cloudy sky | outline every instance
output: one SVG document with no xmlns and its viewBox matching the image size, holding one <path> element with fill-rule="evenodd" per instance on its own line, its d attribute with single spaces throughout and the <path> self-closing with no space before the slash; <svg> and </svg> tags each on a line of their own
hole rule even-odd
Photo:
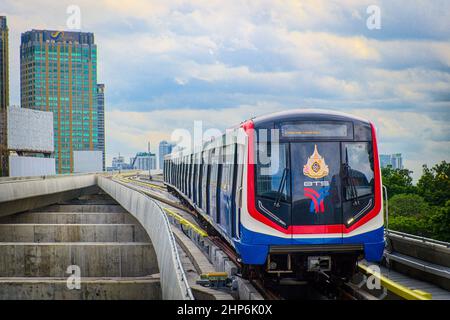
<svg viewBox="0 0 450 320">
<path fill-rule="evenodd" d="M 324 108 L 352 113 L 373 120 L 378 128 L 381 152 L 386 153 L 402 152 L 406 166 L 414 171 L 414 177 L 420 176 L 422 165 L 450 159 L 450 1 L 442 0 L 391 1 L 361 0 L 328 1 L 312 0 L 271 1 L 259 0 L 244 1 L 100 0 L 95 1 L 1 0 L 0 14 L 7 15 L 10 30 L 11 102 L 19 105 L 19 57 L 20 33 L 32 29 L 67 29 L 67 7 L 73 3 L 81 8 L 81 31 L 94 32 L 98 49 L 99 81 L 106 84 L 106 124 L 107 164 L 117 153 L 127 156 L 146 149 L 148 139 L 155 148 L 160 139 L 169 139 L 173 130 L 179 128 L 192 129 L 194 120 L 202 120 L 206 128 L 214 127 L 223 129 L 256 115 L 292 108 Z M 366 23 L 370 15 L 366 12 L 369 5 L 376 5 L 380 8 L 381 28 L 369 30 Z"/>
</svg>

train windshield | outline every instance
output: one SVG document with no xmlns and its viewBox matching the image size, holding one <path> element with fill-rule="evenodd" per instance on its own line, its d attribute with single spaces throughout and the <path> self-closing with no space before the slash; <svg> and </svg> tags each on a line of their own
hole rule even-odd
<svg viewBox="0 0 450 320">
<path fill-rule="evenodd" d="M 263 156 L 258 156 L 256 180 L 257 206 L 259 210 L 281 226 L 298 225 L 323 225 L 344 224 L 348 226 L 355 222 L 373 207 L 374 181 L 373 160 L 371 143 L 367 142 L 313 141 L 278 143 L 275 149 L 272 145 L 272 154 L 268 154 L 270 161 L 265 160 Z"/>
</svg>

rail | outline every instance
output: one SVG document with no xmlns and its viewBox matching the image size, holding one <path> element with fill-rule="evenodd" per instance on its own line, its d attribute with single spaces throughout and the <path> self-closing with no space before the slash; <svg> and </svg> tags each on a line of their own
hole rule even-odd
<svg viewBox="0 0 450 320">
<path fill-rule="evenodd" d="M 405 299 L 410 300 L 431 300 L 431 295 L 422 291 L 418 290 L 413 290 L 391 280 L 380 273 L 375 271 L 368 267 L 362 264 L 357 264 L 360 271 L 366 274 L 375 276 L 380 281 L 381 285 L 389 291 Z"/>
<path fill-rule="evenodd" d="M 203 237 L 207 237 L 209 235 L 205 231 L 181 216 L 168 208 L 163 208 L 164 211 L 174 218 L 182 225 L 187 227 L 191 229 L 196 233 Z"/>
<path fill-rule="evenodd" d="M 433 297 L 430 293 L 419 290 L 411 289 L 382 275 L 382 274 L 374 271 L 365 265 L 359 264 L 358 268 L 361 273 L 371 275 L 379 279 L 380 282 L 383 287 L 390 292 L 399 297 L 410 300 L 429 300 Z M 401 237 L 401 238 L 419 242 L 432 246 L 439 246 L 444 248 L 448 248 L 449 244 L 445 242 L 439 241 L 418 236 L 411 235 L 387 229 L 386 234 L 387 237 Z M 203 237 L 208 237 L 207 233 L 178 214 L 168 208 L 164 208 L 167 214 L 177 220 L 179 224 L 185 226 L 193 231 Z M 123 183 L 133 184 L 155 188 L 152 184 L 146 182 L 138 181 L 129 177 L 122 177 L 121 179 Z M 356 296 L 362 299 L 377 299 L 364 291 L 359 292 L 357 292 Z M 260 291 L 269 290 L 268 288 L 264 288 L 261 285 Z M 356 289 L 351 287 L 351 292 L 355 293 Z M 150 196 L 154 195 L 150 192 L 148 192 Z"/>
</svg>

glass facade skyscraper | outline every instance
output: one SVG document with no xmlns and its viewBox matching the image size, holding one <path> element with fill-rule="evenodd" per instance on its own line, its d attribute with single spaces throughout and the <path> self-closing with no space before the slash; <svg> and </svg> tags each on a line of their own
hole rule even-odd
<svg viewBox="0 0 450 320">
<path fill-rule="evenodd" d="M 104 172 L 105 170 L 105 138 L 104 115 L 104 109 L 105 105 L 104 92 L 105 88 L 104 84 L 97 84 L 97 96 L 98 118 L 98 144 L 99 148 L 102 152 L 103 170 Z"/>
<path fill-rule="evenodd" d="M 73 172 L 73 150 L 103 150 L 99 144 L 99 127 L 97 73 L 97 50 L 93 33 L 40 30 L 32 30 L 22 34 L 20 51 L 21 93 L 21 101 L 22 107 L 46 111 L 52 111 L 54 115 L 54 134 L 56 169 L 56 173 L 68 173 Z"/>
<path fill-rule="evenodd" d="M 401 152 L 396 154 L 380 154 L 380 166 L 383 168 L 391 167 L 393 169 L 403 169 L 403 164 Z"/>
<path fill-rule="evenodd" d="M 159 143 L 159 169 L 163 169 L 164 165 L 164 156 L 171 153 L 172 151 L 173 145 L 170 143 L 164 140 Z"/>
<path fill-rule="evenodd" d="M 8 176 L 8 163 L 7 140 L 7 131 L 6 124 L 7 108 L 9 104 L 9 64 L 8 49 L 9 51 L 8 42 L 8 30 L 6 16 L 0 16 L 0 176 Z"/>
</svg>

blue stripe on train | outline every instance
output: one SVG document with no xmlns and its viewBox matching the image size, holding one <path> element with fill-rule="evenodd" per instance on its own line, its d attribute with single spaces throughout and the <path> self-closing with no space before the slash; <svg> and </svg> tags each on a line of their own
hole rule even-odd
<svg viewBox="0 0 450 320">
<path fill-rule="evenodd" d="M 240 255 L 244 264 L 264 264 L 266 260 L 270 245 L 298 245 L 323 244 L 363 244 L 364 248 L 365 260 L 376 262 L 381 260 L 384 249 L 384 227 L 365 233 L 351 237 L 343 238 L 312 238 L 290 239 L 281 238 L 263 234 L 251 231 L 240 225 L 241 233 L 241 240 L 233 239 L 236 249 Z"/>
</svg>

